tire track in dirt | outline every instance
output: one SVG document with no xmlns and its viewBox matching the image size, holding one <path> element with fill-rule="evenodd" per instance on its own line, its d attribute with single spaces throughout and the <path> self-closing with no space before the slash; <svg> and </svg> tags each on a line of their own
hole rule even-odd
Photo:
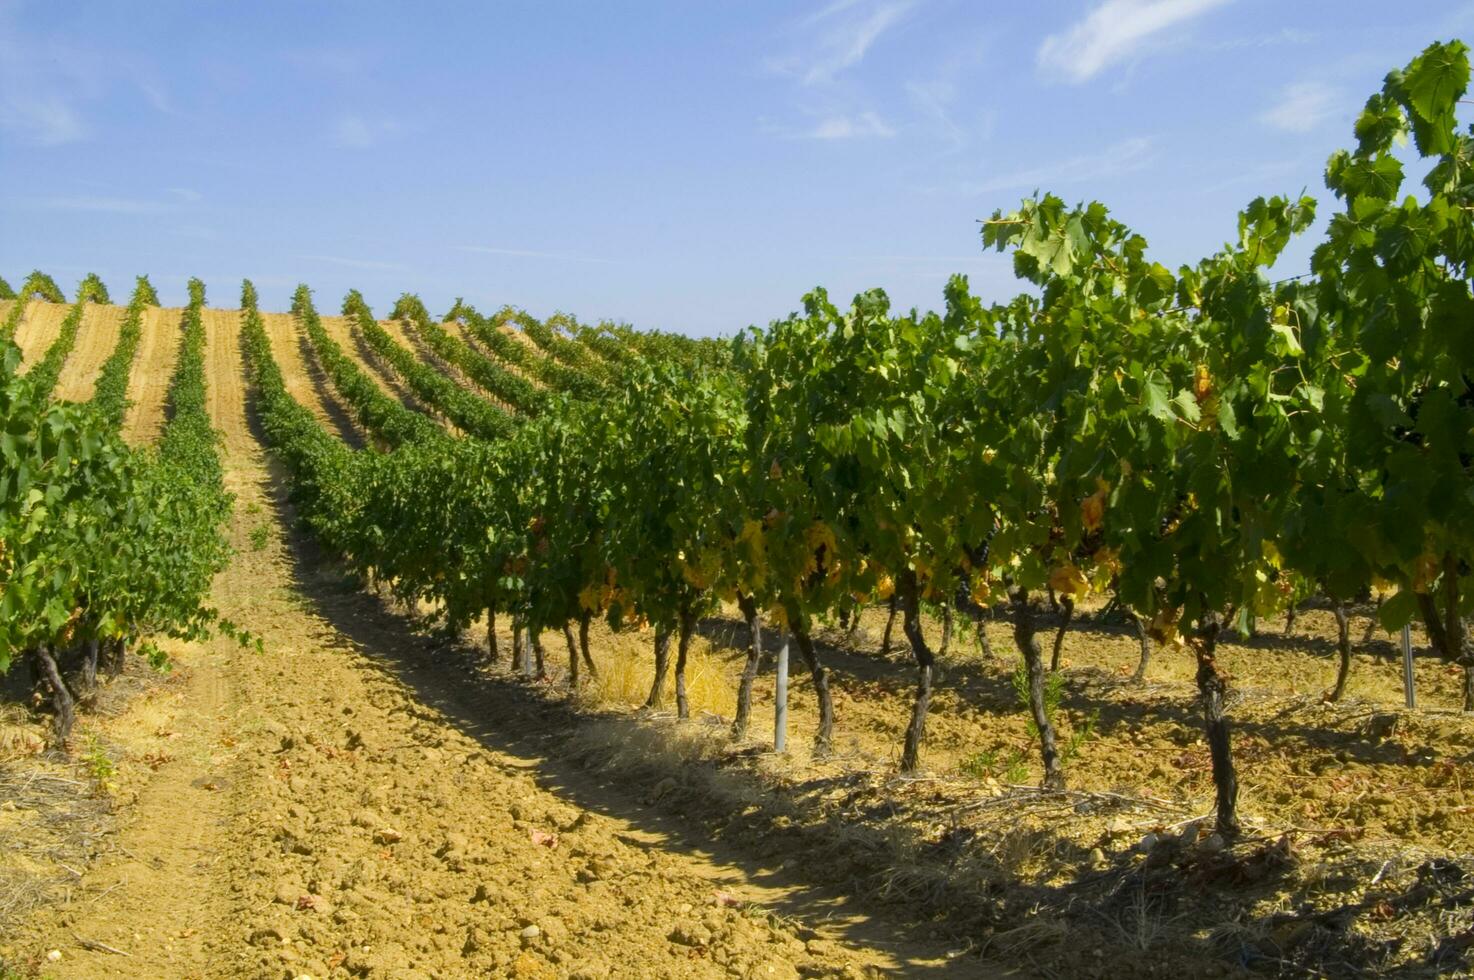
<svg viewBox="0 0 1474 980">
<path fill-rule="evenodd" d="M 60 333 L 60 329 L 71 304 L 60 304 L 37 300 L 28 302 L 12 338 L 22 352 L 21 373 L 25 373 L 43 358 L 48 348 Z"/>
<path fill-rule="evenodd" d="M 89 303 L 85 306 L 74 349 L 64 363 L 56 391 L 58 400 L 87 401 L 92 398 L 98 376 L 104 363 L 116 348 L 127 307 Z"/>
<path fill-rule="evenodd" d="M 140 322 L 140 342 L 130 374 L 127 389 L 129 405 L 122 429 L 125 440 L 134 445 L 152 444 L 159 438 L 165 419 L 168 386 L 178 358 L 182 339 L 182 308 L 147 307 Z"/>
</svg>

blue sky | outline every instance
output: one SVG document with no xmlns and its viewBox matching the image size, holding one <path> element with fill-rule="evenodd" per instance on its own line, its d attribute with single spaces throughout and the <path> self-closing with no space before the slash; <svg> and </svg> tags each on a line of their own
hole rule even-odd
<svg viewBox="0 0 1474 980">
<path fill-rule="evenodd" d="M 1002 300 L 1018 291 L 1006 257 L 982 254 L 976 221 L 1041 187 L 1071 200 L 1097 198 L 1150 239 L 1156 258 L 1173 266 L 1210 252 L 1234 233 L 1234 212 L 1256 194 L 1312 192 L 1329 205 L 1320 177 L 1327 154 L 1350 141 L 1351 119 L 1384 74 L 1436 39 L 1474 38 L 1474 3 L 1301 0 L 820 0 L 810 3 L 568 3 L 154 2 L 0 2 L 0 273 L 13 282 L 35 265 L 53 273 L 67 290 L 94 269 L 119 293 L 146 271 L 170 302 L 182 302 L 186 277 L 199 274 L 217 305 L 233 305 L 241 276 L 254 278 L 268 307 L 283 309 L 296 282 L 308 281 L 327 310 L 352 286 L 380 309 L 412 290 L 439 312 L 458 294 L 487 309 L 504 303 L 701 334 L 726 333 L 788 314 L 816 283 L 840 298 L 881 285 L 899 306 L 936 307 L 946 275 L 961 270 L 984 297 Z M 1282 269 L 1300 272 L 1309 244 L 1291 252 Z"/>
</svg>

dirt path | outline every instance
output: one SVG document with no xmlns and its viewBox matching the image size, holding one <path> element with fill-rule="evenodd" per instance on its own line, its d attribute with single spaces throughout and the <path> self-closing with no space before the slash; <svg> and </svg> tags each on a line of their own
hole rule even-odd
<svg viewBox="0 0 1474 980">
<path fill-rule="evenodd" d="M 13 339 L 21 350 L 23 358 L 21 368 L 22 374 L 43 358 L 47 349 L 59 334 L 61 325 L 71 304 L 60 304 L 37 300 L 33 300 L 28 303 L 15 332 Z"/>
<path fill-rule="evenodd" d="M 454 664 L 318 559 L 308 544 L 292 535 L 284 488 L 250 429 L 235 312 L 213 311 L 206 317 L 212 415 L 222 434 L 228 482 L 237 499 L 231 535 L 238 554 L 215 584 L 217 606 L 264 639 L 265 653 L 244 652 L 225 642 L 172 649 L 181 675 L 167 703 L 131 720 L 123 779 L 139 786 L 117 836 L 85 874 L 72 902 L 32 920 L 19 939 L 54 977 L 623 977 L 866 975 L 877 970 L 940 971 L 952 966 L 931 946 L 899 943 L 886 929 L 740 855 L 717 856 L 603 778 L 542 757 L 535 713 L 510 716 L 515 691 L 468 686 Z M 767 913 L 810 910 L 812 922 Z"/>
<path fill-rule="evenodd" d="M 117 344 L 126 307 L 112 305 L 88 304 L 85 308 L 74 349 L 65 362 L 59 378 L 56 396 L 59 400 L 86 401 L 92 398 L 96 381 L 104 363 L 113 352 Z"/>
<path fill-rule="evenodd" d="M 180 329 L 183 310 L 179 308 L 150 308 L 146 309 L 142 319 L 140 341 L 127 388 L 129 407 L 123 423 L 123 437 L 133 445 L 151 444 L 156 441 L 164 425 L 168 386 L 178 356 L 182 335 Z"/>
</svg>

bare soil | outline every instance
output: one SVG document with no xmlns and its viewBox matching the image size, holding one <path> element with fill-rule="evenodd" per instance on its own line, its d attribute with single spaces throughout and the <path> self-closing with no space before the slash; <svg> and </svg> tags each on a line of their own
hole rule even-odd
<svg viewBox="0 0 1474 980">
<path fill-rule="evenodd" d="M 21 373 L 25 372 L 43 358 L 48 348 L 56 338 L 71 304 L 60 304 L 39 300 L 32 300 L 27 303 L 26 309 L 16 328 L 13 339 L 22 352 Z"/>
<path fill-rule="evenodd" d="M 91 399 L 101 368 L 116 347 L 126 308 L 112 305 L 86 304 L 73 350 L 64 363 L 55 394 L 56 399 L 70 401 L 86 401 Z"/>
<path fill-rule="evenodd" d="M 148 445 L 157 440 L 163 428 L 169 383 L 177 361 L 182 340 L 182 309 L 149 307 L 142 317 L 140 341 L 127 388 L 129 406 L 122 429 L 124 438 L 133 445 Z"/>
</svg>

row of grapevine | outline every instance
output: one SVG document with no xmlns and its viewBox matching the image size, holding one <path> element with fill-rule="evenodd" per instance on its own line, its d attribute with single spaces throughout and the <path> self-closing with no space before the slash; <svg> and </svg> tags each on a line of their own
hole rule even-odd
<svg viewBox="0 0 1474 980">
<path fill-rule="evenodd" d="M 104 667 L 119 668 L 129 643 L 152 650 L 150 636 L 203 637 L 212 627 L 237 632 L 204 603 L 213 577 L 229 556 L 222 529 L 231 505 L 222 485 L 207 418 L 200 422 L 204 404 L 202 348 L 198 324 L 204 288 L 192 282 L 185 348 L 171 392 L 175 412 L 159 453 L 129 449 L 121 440 L 114 425 L 94 405 L 56 404 L 32 374 L 19 375 L 19 349 L 7 340 L 0 344 L 0 413 L 7 421 L 6 468 L 0 491 L 0 672 L 20 656 L 51 690 L 59 741 L 65 741 L 75 717 L 74 684 L 82 698 L 92 694 L 103 650 L 109 654 Z M 69 684 L 63 675 L 70 660 L 78 661 L 77 679 Z"/>
<path fill-rule="evenodd" d="M 48 348 L 42 359 L 31 371 L 32 382 L 39 397 L 49 398 L 58 381 L 65 362 L 72 350 L 88 303 L 110 304 L 110 298 L 104 284 L 95 274 L 89 274 L 79 285 L 74 302 L 63 320 L 57 337 Z"/>
<path fill-rule="evenodd" d="M 16 301 L 9 311 L 3 323 L 0 323 L 0 343 L 9 342 L 25 314 L 27 302 L 32 298 L 58 303 L 65 302 L 65 298 L 51 277 L 37 270 L 31 273 L 22 284 L 21 288 L 15 297 Z"/>
<path fill-rule="evenodd" d="M 574 371 L 593 380 L 607 380 L 608 366 L 603 360 L 595 356 L 589 348 L 566 335 L 576 329 L 576 323 L 569 317 L 563 314 L 556 314 L 546 320 L 540 321 L 521 311 L 516 311 L 507 322 L 515 324 L 548 357 Z"/>
<path fill-rule="evenodd" d="M 535 416 L 545 409 L 548 399 L 547 392 L 534 386 L 522 376 L 509 370 L 492 358 L 483 355 L 459 338 L 451 335 L 443 326 L 434 322 L 418 297 L 406 293 L 396 304 L 391 316 L 410 325 L 436 356 L 463 373 L 492 397 L 520 415 L 527 417 Z"/>
<path fill-rule="evenodd" d="M 602 389 L 597 381 L 558 361 L 542 354 L 532 346 L 521 341 L 502 328 L 506 324 L 523 315 L 508 307 L 489 319 L 459 298 L 445 317 L 445 321 L 458 321 L 491 355 L 508 365 L 516 368 L 525 376 L 551 390 L 585 398 L 596 397 Z"/>
<path fill-rule="evenodd" d="M 305 332 L 315 356 L 338 393 L 347 403 L 364 429 L 390 446 L 444 437 L 446 432 L 425 414 L 409 409 L 382 391 L 327 333 L 313 304 L 310 292 L 304 284 L 294 294 L 292 310 Z"/>
<path fill-rule="evenodd" d="M 673 636 L 678 713 L 684 715 L 684 655 L 697 617 L 733 599 L 756 628 L 762 612 L 792 635 L 816 682 L 820 750 L 832 739 L 833 705 L 812 638 L 816 624 L 866 601 L 895 599 L 916 665 L 916 698 L 900 764 L 919 766 L 936 662 L 918 620 L 928 601 L 975 616 L 988 607 L 1010 608 L 1048 787 L 1066 779 L 1044 693 L 1046 664 L 1037 634 L 1036 597 L 1049 589 L 1072 601 L 1098 589 L 1141 620 L 1157 641 L 1194 657 L 1223 835 L 1237 833 L 1237 782 L 1228 723 L 1229 681 L 1215 659 L 1221 630 L 1276 612 L 1313 587 L 1342 602 L 1380 587 L 1397 590 L 1380 608 L 1388 629 L 1422 614 L 1440 652 L 1464 667 L 1467 708 L 1474 709 L 1474 658 L 1464 625 L 1474 599 L 1474 307 L 1468 276 L 1474 248 L 1474 138 L 1457 131 L 1454 111 L 1470 77 L 1465 46 L 1436 43 L 1385 83 L 1357 122 L 1358 147 L 1331 158 L 1326 183 L 1344 203 L 1315 252 L 1312 277 L 1272 283 L 1264 272 L 1314 220 L 1313 199 L 1258 198 L 1240 215 L 1233 243 L 1176 273 L 1150 258 L 1146 241 L 1095 203 L 1071 207 L 1049 194 L 983 222 L 983 244 L 1012 252 L 1016 272 L 1038 291 L 987 308 L 955 277 L 941 313 L 895 315 L 882 291 L 864 293 L 842 311 L 819 289 L 805 298 L 804 312 L 738 339 L 726 357 L 639 364 L 605 385 L 597 403 L 567 401 L 502 440 L 405 440 L 395 453 L 345 457 L 342 488 L 314 477 L 325 504 L 313 505 L 337 550 L 405 596 L 438 600 L 452 627 L 507 608 L 538 633 L 605 615 L 614 627 L 646 621 L 655 627 L 657 675 L 667 673 Z M 1404 169 L 1393 149 L 1406 133 L 1427 169 L 1422 195 L 1399 199 Z M 460 304 L 452 312 L 480 336 L 501 331 Z"/>
<path fill-rule="evenodd" d="M 157 294 L 146 276 L 139 276 L 134 292 L 125 311 L 115 348 L 101 368 L 94 390 L 92 403 L 107 426 L 115 431 L 121 428 L 128 408 L 127 391 L 129 378 L 141 338 L 141 329 L 144 312 L 149 307 L 158 305 Z"/>
<path fill-rule="evenodd" d="M 420 360 L 416 353 L 397 343 L 377 321 L 356 290 L 344 300 L 343 313 L 355 323 L 371 350 L 393 370 L 428 407 L 441 413 L 466 434 L 488 439 L 505 437 L 514 429 L 514 423 L 506 412 L 458 385 L 443 373 Z"/>
</svg>

